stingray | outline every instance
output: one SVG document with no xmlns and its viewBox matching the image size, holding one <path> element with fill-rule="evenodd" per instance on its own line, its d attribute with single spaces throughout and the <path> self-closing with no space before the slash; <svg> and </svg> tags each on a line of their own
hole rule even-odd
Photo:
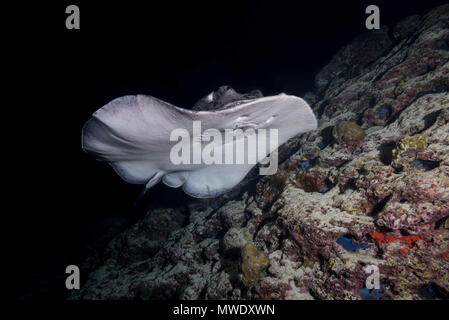
<svg viewBox="0 0 449 320">
<path fill-rule="evenodd" d="M 296 135 L 316 129 L 317 121 L 309 105 L 302 98 L 284 94 L 233 101 L 211 111 L 197 111 L 180 108 L 148 95 L 131 95 L 118 98 L 110 102 L 95 112 L 82 128 L 82 147 L 84 151 L 94 156 L 97 160 L 109 163 L 121 178 L 130 184 L 145 184 L 144 192 L 162 180 L 165 185 L 175 188 L 181 187 L 185 193 L 196 198 L 213 198 L 228 192 L 241 181 L 256 164 L 248 161 L 241 163 L 173 163 L 170 154 L 179 141 L 171 141 L 170 137 L 174 130 L 179 129 L 189 134 L 190 150 L 199 144 L 202 151 L 208 146 L 214 153 L 228 148 L 230 144 L 218 139 L 211 139 L 207 132 L 224 132 L 230 129 L 255 129 L 249 132 L 257 137 L 262 130 L 277 129 L 278 147 Z M 199 137 L 193 135 L 193 121 L 200 121 L 203 134 Z M 211 94 L 204 98 L 206 102 L 213 102 L 215 95 Z M 232 147 L 239 142 L 231 141 Z M 276 151 L 269 148 L 268 152 Z M 245 135 L 244 140 L 249 140 Z"/>
</svg>

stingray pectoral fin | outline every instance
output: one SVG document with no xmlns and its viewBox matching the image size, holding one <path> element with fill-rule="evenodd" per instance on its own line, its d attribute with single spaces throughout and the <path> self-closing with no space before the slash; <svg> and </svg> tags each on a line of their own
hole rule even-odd
<svg viewBox="0 0 449 320">
<path fill-rule="evenodd" d="M 235 186 L 245 177 L 254 165 L 252 164 L 222 164 L 220 165 L 210 165 L 190 173 L 183 187 L 184 192 L 193 197 L 198 198 L 213 198 L 231 190 Z"/>
<path fill-rule="evenodd" d="M 175 172 L 166 174 L 162 179 L 162 182 L 166 185 L 173 188 L 178 188 L 184 184 L 188 178 L 190 172 L 184 171 L 181 172 Z"/>
<path fill-rule="evenodd" d="M 152 181 L 152 179 L 160 170 L 154 167 L 153 163 L 147 161 L 133 160 L 128 160 L 124 161 L 109 162 L 119 176 L 124 180 L 129 183 L 136 184 L 146 184 L 150 181 Z M 158 182 L 159 182 L 163 174 L 159 178 Z"/>
<path fill-rule="evenodd" d="M 148 181 L 145 187 L 146 189 L 150 189 L 152 187 L 156 184 L 160 182 L 162 178 L 165 174 L 165 172 L 160 171 L 156 173 L 155 173 L 152 178 Z"/>
<path fill-rule="evenodd" d="M 174 165 L 170 159 L 173 144 L 171 138 L 173 130 L 180 129 L 189 134 L 194 131 L 193 121 L 200 121 L 204 134 L 198 142 L 208 142 L 213 135 L 208 136 L 206 130 L 213 129 L 226 135 L 226 129 L 269 129 L 271 139 L 271 129 L 279 130 L 277 147 L 296 135 L 316 128 L 317 122 L 312 110 L 305 101 L 297 97 L 283 95 L 259 98 L 235 102 L 231 107 L 226 105 L 215 111 L 194 111 L 182 109 L 150 96 L 137 95 L 117 98 L 95 112 L 91 119 L 87 121 L 82 130 L 82 148 L 100 160 L 108 162 L 125 181 L 136 184 L 146 184 L 146 191 L 162 179 L 166 185 L 173 187 L 183 186 L 184 191 L 191 196 L 199 198 L 209 198 L 218 196 L 230 190 L 244 178 L 254 165 L 250 164 L 198 164 L 182 167 L 190 173 L 179 173 L 180 167 Z M 214 149 L 225 148 L 221 139 L 214 140 Z M 255 133 L 258 137 L 266 132 Z"/>
<path fill-rule="evenodd" d="M 165 166 L 169 160 L 170 146 L 170 134 L 173 129 L 187 127 L 191 122 L 190 117 L 180 113 L 177 108 L 161 100 L 148 96 L 136 95 L 138 96 L 127 96 L 115 99 L 94 113 L 91 119 L 87 121 L 83 127 L 81 141 L 83 150 L 100 160 L 108 162 L 122 179 L 129 183 L 138 184 L 147 184 L 157 172 L 161 171 L 160 168 Z"/>
</svg>

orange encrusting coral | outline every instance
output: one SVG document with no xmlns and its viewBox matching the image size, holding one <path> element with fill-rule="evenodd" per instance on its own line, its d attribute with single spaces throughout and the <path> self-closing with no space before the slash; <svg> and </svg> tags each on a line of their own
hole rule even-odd
<svg viewBox="0 0 449 320">
<path fill-rule="evenodd" d="M 403 254 L 406 254 L 409 248 L 410 249 L 416 241 L 421 240 L 426 241 L 426 240 L 418 236 L 408 236 L 396 237 L 382 233 L 376 232 L 374 232 L 369 235 L 374 239 L 377 240 L 378 244 L 385 243 L 389 243 L 398 240 L 405 243 L 405 246 L 399 251 Z"/>
</svg>

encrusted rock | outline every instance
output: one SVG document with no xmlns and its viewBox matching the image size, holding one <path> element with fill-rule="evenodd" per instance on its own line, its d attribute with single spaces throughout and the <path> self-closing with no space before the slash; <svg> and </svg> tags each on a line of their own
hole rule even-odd
<svg viewBox="0 0 449 320">
<path fill-rule="evenodd" d="M 242 258 L 242 263 L 241 267 L 243 275 L 243 281 L 246 286 L 252 286 L 260 281 L 262 271 L 268 266 L 269 262 L 268 257 L 266 253 L 257 249 L 254 244 L 248 244 L 243 248 L 241 256 Z"/>
<path fill-rule="evenodd" d="M 335 126 L 333 134 L 338 143 L 344 143 L 350 145 L 357 145 L 363 140 L 366 135 L 364 130 L 354 122 L 346 121 L 341 121 Z"/>
</svg>

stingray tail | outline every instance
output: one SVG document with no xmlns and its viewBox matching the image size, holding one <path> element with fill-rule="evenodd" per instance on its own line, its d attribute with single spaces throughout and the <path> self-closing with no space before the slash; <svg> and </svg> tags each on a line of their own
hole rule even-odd
<svg viewBox="0 0 449 320">
<path fill-rule="evenodd" d="M 141 201 L 144 198 L 147 191 L 161 180 L 165 173 L 166 172 L 156 172 L 147 183 L 146 185 L 134 203 L 134 207 L 136 207 Z"/>
<path fill-rule="evenodd" d="M 145 196 L 147 192 L 150 189 L 146 187 L 145 186 L 138 196 L 134 202 L 133 206 L 136 207 L 139 205 Z"/>
</svg>

